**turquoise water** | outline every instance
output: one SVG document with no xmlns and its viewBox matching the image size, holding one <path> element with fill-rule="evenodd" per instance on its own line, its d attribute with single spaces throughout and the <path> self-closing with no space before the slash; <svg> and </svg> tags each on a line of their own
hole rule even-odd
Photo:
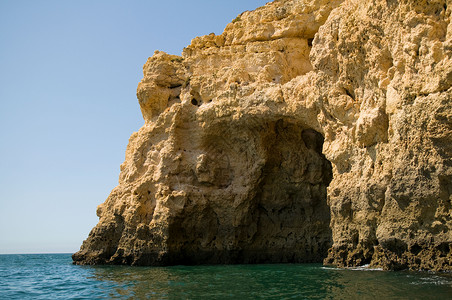
<svg viewBox="0 0 452 300">
<path fill-rule="evenodd" d="M 0 255 L 0 299 L 452 299 L 452 275 L 414 272 L 387 272 L 375 270 L 371 271 L 364 269 L 345 270 L 325 267 L 319 264 L 234 265 L 206 266 L 142 267 L 112 266 L 73 266 L 70 254 L 37 254 L 35 255 Z"/>
</svg>

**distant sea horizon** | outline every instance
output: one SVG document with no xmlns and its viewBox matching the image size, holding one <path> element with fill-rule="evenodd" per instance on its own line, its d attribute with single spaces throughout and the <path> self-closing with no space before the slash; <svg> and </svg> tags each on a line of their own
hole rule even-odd
<svg viewBox="0 0 452 300">
<path fill-rule="evenodd" d="M 452 294 L 452 273 L 444 273 L 401 271 L 385 271 L 363 267 L 344 269 L 325 266 L 321 264 L 270 264 L 248 265 L 212 265 L 157 267 L 105 266 L 78 266 L 72 264 L 71 253 L 15 253 L 13 254 L 0 254 L 0 299 L 187 299 L 407 299 L 450 299 Z"/>
<path fill-rule="evenodd" d="M 27 252 L 9 253 L 0 253 L 0 255 L 38 255 L 55 254 L 71 254 L 71 255 L 77 251 L 73 251 L 75 252 Z"/>
</svg>

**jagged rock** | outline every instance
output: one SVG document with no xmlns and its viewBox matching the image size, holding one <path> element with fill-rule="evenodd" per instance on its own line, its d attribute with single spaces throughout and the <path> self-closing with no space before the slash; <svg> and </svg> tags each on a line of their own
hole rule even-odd
<svg viewBox="0 0 452 300">
<path fill-rule="evenodd" d="M 100 220 L 73 258 L 76 264 L 118 264 L 151 265 L 213 263 L 317 262 L 346 266 L 369 264 L 387 269 L 410 269 L 452 270 L 452 46 L 451 1 L 393 0 L 340 1 L 312 0 L 279 0 L 240 15 L 218 36 L 213 34 L 195 38 L 179 57 L 158 51 L 143 65 L 144 76 L 136 91 L 146 124 L 130 138 L 118 185 L 97 211 Z"/>
</svg>

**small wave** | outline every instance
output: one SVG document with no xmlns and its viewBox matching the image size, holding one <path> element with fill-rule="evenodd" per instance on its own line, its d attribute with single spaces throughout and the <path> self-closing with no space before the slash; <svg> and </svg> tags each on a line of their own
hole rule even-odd
<svg viewBox="0 0 452 300">
<path fill-rule="evenodd" d="M 381 268 L 373 268 L 369 266 L 371 265 L 367 264 L 365 265 L 354 267 L 350 267 L 346 269 L 350 270 L 367 271 L 383 271 L 383 269 Z"/>
<path fill-rule="evenodd" d="M 419 280 L 411 282 L 410 284 L 415 285 L 447 285 L 452 286 L 452 281 L 447 279 L 448 278 L 444 278 L 437 276 L 433 276 L 435 277 L 424 277 L 419 279 Z"/>
<path fill-rule="evenodd" d="M 321 269 L 330 270 L 344 270 L 363 271 L 383 271 L 383 269 L 381 268 L 373 268 L 368 264 L 365 265 L 353 267 L 343 267 L 345 268 L 329 267 L 325 266 L 321 267 Z"/>
<path fill-rule="evenodd" d="M 339 268 L 333 267 L 322 266 L 321 269 L 328 270 L 341 270 Z"/>
</svg>

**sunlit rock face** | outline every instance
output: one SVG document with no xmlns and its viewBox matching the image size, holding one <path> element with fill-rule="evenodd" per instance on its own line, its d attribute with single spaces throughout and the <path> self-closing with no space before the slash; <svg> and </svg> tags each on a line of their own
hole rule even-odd
<svg viewBox="0 0 452 300">
<path fill-rule="evenodd" d="M 118 185 L 97 211 L 100 220 L 73 258 L 76 264 L 122 264 L 145 265 L 290 262 L 322 262 L 342 266 L 370 265 L 387 269 L 405 269 L 452 270 L 452 26 L 450 22 L 452 2 L 443 0 L 365 1 L 279 0 L 240 15 L 227 26 L 223 34 L 196 37 L 179 57 L 156 51 L 143 67 L 144 76 L 136 91 L 146 125 L 130 138 Z"/>
</svg>

